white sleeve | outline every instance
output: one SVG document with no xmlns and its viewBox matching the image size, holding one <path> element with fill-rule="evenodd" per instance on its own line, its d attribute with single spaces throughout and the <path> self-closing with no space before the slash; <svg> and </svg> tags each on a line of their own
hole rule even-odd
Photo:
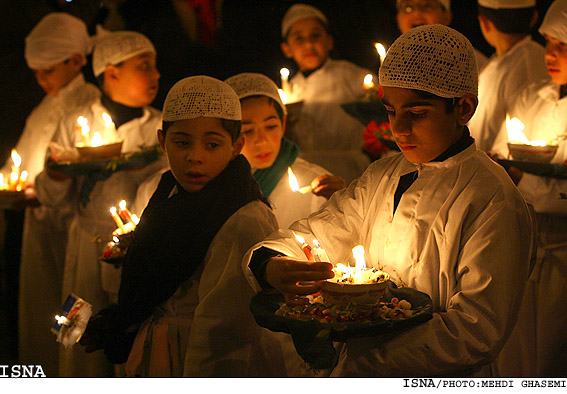
<svg viewBox="0 0 567 394">
<path fill-rule="evenodd" d="M 533 205 L 536 212 L 551 215 L 567 216 L 567 200 L 561 198 L 561 193 L 567 193 L 567 179 L 560 179 L 540 176 L 531 174 L 524 172 L 520 181 L 518 187 L 525 199 Z"/>
</svg>

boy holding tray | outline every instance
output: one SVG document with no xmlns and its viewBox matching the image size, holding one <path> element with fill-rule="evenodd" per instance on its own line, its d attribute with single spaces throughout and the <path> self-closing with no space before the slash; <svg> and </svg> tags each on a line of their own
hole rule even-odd
<svg viewBox="0 0 567 394">
<path fill-rule="evenodd" d="M 477 105 L 477 68 L 473 47 L 463 35 L 444 25 L 428 25 L 415 28 L 399 37 L 391 47 L 380 70 L 380 83 L 385 90 L 383 100 L 388 112 L 394 138 L 403 153 L 374 162 L 363 175 L 346 189 L 336 192 L 322 210 L 296 223 L 288 230 L 280 230 L 252 249 L 247 260 L 250 281 L 256 290 L 276 288 L 291 302 L 303 302 L 293 296 L 315 293 L 319 288 L 318 282 L 333 277 L 332 264 L 321 262 L 307 262 L 301 246 L 292 234 L 292 230 L 309 242 L 316 238 L 334 264 L 347 261 L 354 246 L 361 244 L 366 249 L 366 264 L 384 270 L 396 285 L 409 287 L 430 295 L 433 305 L 433 318 L 385 342 L 377 337 L 351 339 L 339 349 L 338 363 L 330 376 L 403 376 L 470 375 L 487 366 L 496 358 L 514 325 L 528 273 L 533 233 L 529 208 L 503 169 L 476 148 L 466 126 Z M 304 281 L 315 281 L 314 285 L 305 285 Z M 491 374 L 487 367 L 480 373 Z"/>
</svg>

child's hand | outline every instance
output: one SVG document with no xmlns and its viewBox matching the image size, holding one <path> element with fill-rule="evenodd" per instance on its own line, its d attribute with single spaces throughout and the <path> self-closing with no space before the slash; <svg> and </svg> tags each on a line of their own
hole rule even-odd
<svg viewBox="0 0 567 394">
<path fill-rule="evenodd" d="M 319 285 L 317 282 L 334 277 L 331 263 L 323 262 L 318 262 L 302 261 L 286 257 L 273 257 L 268 263 L 266 267 L 266 279 L 272 286 L 283 294 L 287 303 L 302 303 L 302 299 L 298 299 L 297 295 L 307 295 L 315 293 L 319 290 Z M 312 284 L 300 284 L 300 282 L 315 282 Z"/>
<path fill-rule="evenodd" d="M 326 174 L 316 178 L 312 181 L 311 185 L 313 189 L 313 193 L 318 196 L 322 196 L 329 200 L 333 193 L 346 187 L 346 183 L 344 179 L 338 176 L 330 175 Z"/>
</svg>

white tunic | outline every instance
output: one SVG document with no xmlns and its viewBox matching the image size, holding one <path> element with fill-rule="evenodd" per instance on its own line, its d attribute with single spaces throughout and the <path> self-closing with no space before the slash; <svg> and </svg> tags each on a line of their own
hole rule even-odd
<svg viewBox="0 0 567 394">
<path fill-rule="evenodd" d="M 522 89 L 530 83 L 543 79 L 548 78 L 546 65 L 544 59 L 544 48 L 528 36 L 516 44 L 501 56 L 494 55 L 490 57 L 487 64 L 479 75 L 479 103 L 475 113 L 468 125 L 471 134 L 480 150 L 487 151 L 491 148 L 501 126 L 505 122 L 506 116 Z"/>
<path fill-rule="evenodd" d="M 432 319 L 384 343 L 377 338 L 351 339 L 341 351 L 339 363 L 331 376 L 423 376 L 444 374 L 452 372 L 463 374 L 490 362 L 494 359 L 510 332 L 516 317 L 528 272 L 532 228 L 527 206 L 504 170 L 473 146 L 442 162 L 433 162 L 415 166 L 400 155 L 384 158 L 370 165 L 364 175 L 344 190 L 336 192 L 322 210 L 293 225 L 291 229 L 306 239 L 317 238 L 333 262 L 352 260 L 352 248 L 359 244 L 365 247 L 367 265 L 378 267 L 389 273 L 396 284 L 408 286 L 428 294 L 432 299 L 434 314 Z M 279 230 L 253 249 L 264 246 L 292 257 L 304 259 L 303 251 L 289 230 Z M 401 176 L 417 169 L 420 175 L 402 197 L 397 210 L 393 215 L 393 196 Z M 260 289 L 252 273 L 248 271 L 249 280 L 256 290 Z"/>
<path fill-rule="evenodd" d="M 69 207 L 61 209 L 49 209 L 44 206 L 34 208 L 27 208 L 25 212 L 20 271 L 18 330 L 18 349 L 19 363 L 27 365 L 41 365 L 47 376 L 54 377 L 58 375 L 57 351 L 59 346 L 48 328 L 53 322 L 53 316 L 46 311 L 55 311 L 60 304 L 65 248 L 68 228 L 72 213 Z M 24 129 L 15 148 L 22 159 L 21 169 L 28 171 L 29 176 L 28 180 L 33 184 L 36 176 L 43 170 L 47 149 L 61 118 L 67 113 L 101 96 L 98 88 L 92 84 L 86 83 L 82 74 L 78 74 L 54 97 L 46 94 L 38 106 L 34 108 L 26 120 Z M 11 171 L 12 162 L 10 158 L 1 171 L 6 174 Z"/>
<path fill-rule="evenodd" d="M 567 376 L 567 340 L 563 329 L 567 326 L 567 315 L 563 313 L 565 301 L 567 297 L 567 200 L 560 199 L 560 193 L 567 193 L 567 179 L 557 179 L 524 173 L 518 187 L 528 202 L 532 203 L 536 211 L 539 231 L 538 250 L 538 258 L 526 290 L 518 323 L 500 357 L 499 367 L 504 376 L 541 377 Z M 559 135 L 565 135 L 567 128 L 567 98 L 559 99 L 559 87 L 551 81 L 542 82 L 530 85 L 523 91 L 511 112 L 510 116 L 519 118 L 525 125 L 524 133 L 529 140 L 541 139 L 550 142 Z M 506 158 L 508 154 L 506 128 L 502 127 L 494 146 L 493 150 Z M 562 140 L 551 163 L 564 164 L 567 159 L 567 141 Z"/>
<path fill-rule="evenodd" d="M 323 197 L 314 195 L 313 193 L 301 194 L 297 192 L 292 192 L 289 183 L 288 175 L 284 175 L 280 180 L 268 198 L 270 202 L 280 228 L 287 228 L 295 221 L 305 217 L 318 210 L 327 200 Z M 309 186 L 313 179 L 319 176 L 330 173 L 323 168 L 315 164 L 306 161 L 298 157 L 291 167 L 298 181 L 299 187 Z"/>
<path fill-rule="evenodd" d="M 197 377 L 231 376 L 240 377 L 265 375 L 276 370 L 262 352 L 260 327 L 256 325 L 249 309 L 250 300 L 254 294 L 241 270 L 242 258 L 248 249 L 277 229 L 276 219 L 266 204 L 255 200 L 241 208 L 226 221 L 214 238 L 208 250 L 203 263 L 193 276 L 182 285 L 171 298 L 159 307 L 153 315 L 144 322 L 139 330 L 126 365 L 126 370 L 129 376 L 172 377 L 190 376 Z"/>
<path fill-rule="evenodd" d="M 66 251 L 62 291 L 62 297 L 66 297 L 71 292 L 91 303 L 95 314 L 117 298 L 121 271 L 108 264 L 99 261 L 105 244 L 92 241 L 98 237 L 108 239 L 116 226 L 109 213 L 109 208 L 117 205 L 120 200 L 133 201 L 136 196 L 138 186 L 163 164 L 159 160 L 141 169 L 116 172 L 105 180 L 97 182 L 90 194 L 90 201 L 84 208 L 78 201 L 78 193 L 84 177 L 73 178 L 58 182 L 52 179 L 44 171 L 39 175 L 36 182 L 38 198 L 43 204 L 50 206 L 73 206 L 74 214 L 69 231 L 69 239 Z M 61 350 L 60 365 L 60 376 L 65 377 L 73 376 L 82 377 L 113 376 L 113 368 L 102 352 L 87 354 L 82 347 L 77 346 Z M 145 106 L 143 116 L 132 120 L 120 126 L 116 132 L 119 138 L 123 140 L 122 152 L 130 152 L 139 150 L 141 146 L 149 147 L 157 144 L 157 130 L 160 126 L 161 116 L 159 110 Z M 102 122 L 102 113 L 107 111 L 98 100 L 62 121 L 54 141 L 65 147 L 72 147 L 81 139 L 81 131 L 75 128 L 77 116 L 81 115 L 87 118 L 91 127 L 96 127 L 97 122 Z"/>
<path fill-rule="evenodd" d="M 363 83 L 365 75 L 371 72 L 347 61 L 328 59 L 321 68 L 315 71 L 306 78 L 301 73 L 297 73 L 290 81 L 291 87 L 298 100 L 303 100 L 303 105 L 299 118 L 293 128 L 293 139 L 300 147 L 300 156 L 308 161 L 319 165 L 346 180 L 347 184 L 355 178 L 361 175 L 370 162 L 368 158 L 363 152 L 364 143 L 362 133 L 365 126 L 359 121 L 345 112 L 340 106 L 340 104 L 359 100 L 363 92 Z"/>
</svg>

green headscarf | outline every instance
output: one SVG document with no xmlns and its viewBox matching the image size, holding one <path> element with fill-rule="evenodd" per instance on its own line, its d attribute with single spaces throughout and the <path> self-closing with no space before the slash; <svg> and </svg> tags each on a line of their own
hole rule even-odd
<svg viewBox="0 0 567 394">
<path fill-rule="evenodd" d="M 294 143 L 282 136 L 282 138 L 280 150 L 276 159 L 270 167 L 263 169 L 259 169 L 254 172 L 253 176 L 258 183 L 265 197 L 268 197 L 282 177 L 287 173 L 287 168 L 293 164 L 299 154 L 299 147 Z"/>
</svg>

